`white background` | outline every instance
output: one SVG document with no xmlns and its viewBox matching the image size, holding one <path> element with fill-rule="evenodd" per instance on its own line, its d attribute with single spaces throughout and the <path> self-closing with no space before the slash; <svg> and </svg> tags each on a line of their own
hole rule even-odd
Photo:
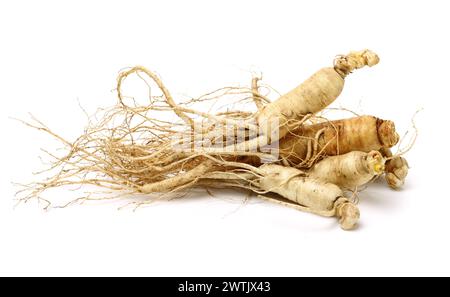
<svg viewBox="0 0 450 297">
<path fill-rule="evenodd" d="M 313 1 L 303 4 L 298 1 L 2 1 L 0 5 L 0 77 L 1 117 L 0 274 L 11 275 L 238 275 L 245 276 L 326 275 L 448 275 L 450 271 L 450 211 L 448 146 L 449 52 L 448 30 L 450 26 L 448 1 Z M 12 181 L 30 181 L 33 171 L 43 168 L 38 158 L 41 147 L 52 148 L 54 144 L 48 136 L 27 128 L 8 117 L 27 118 L 30 111 L 59 133 L 72 139 L 82 132 L 86 120 L 78 105 L 78 101 L 91 113 L 96 107 L 115 105 L 115 77 L 122 68 L 140 64 L 157 71 L 175 96 L 186 94 L 194 96 L 224 85 L 248 83 L 251 71 L 262 71 L 266 82 L 285 93 L 322 66 L 330 66 L 334 55 L 365 48 L 374 49 L 382 60 L 375 68 L 360 70 L 348 77 L 345 90 L 335 104 L 395 121 L 401 134 L 411 127 L 411 117 L 418 108 L 425 108 L 416 118 L 419 134 L 416 144 L 407 155 L 411 168 L 405 187 L 400 191 L 391 191 L 380 181 L 361 193 L 361 226 L 354 232 L 343 232 L 335 220 L 311 215 L 253 199 L 246 205 L 232 192 L 217 193 L 216 198 L 202 196 L 157 204 L 136 211 L 117 210 L 117 204 L 86 205 L 44 212 L 32 203 L 14 208 Z"/>
</svg>

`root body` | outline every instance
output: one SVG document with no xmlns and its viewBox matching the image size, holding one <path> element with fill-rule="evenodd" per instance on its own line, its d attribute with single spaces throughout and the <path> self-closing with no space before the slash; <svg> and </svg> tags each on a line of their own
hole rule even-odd
<svg viewBox="0 0 450 297">
<path fill-rule="evenodd" d="M 373 150 L 379 150 L 383 148 L 389 148 L 395 145 L 398 141 L 399 137 L 395 130 L 395 126 L 393 122 L 366 115 L 347 119 L 333 121 L 312 125 L 303 125 L 297 128 L 280 140 L 279 145 L 280 154 L 282 158 L 287 160 L 293 165 L 306 164 L 312 158 L 319 158 L 322 156 L 333 156 L 347 153 L 353 151 L 369 152 Z M 316 154 L 311 155 L 309 147 L 316 147 Z"/>
<path fill-rule="evenodd" d="M 304 82 L 297 87 L 273 102 L 265 106 L 258 115 L 257 119 L 262 131 L 269 135 L 268 129 L 267 125 L 275 121 L 280 125 L 279 136 L 280 138 L 286 135 L 289 130 L 289 123 L 293 123 L 297 120 L 301 120 L 305 115 L 315 113 L 321 110 L 333 102 L 340 94 L 344 85 L 344 79 L 332 68 L 323 68 L 314 74 Z"/>
<path fill-rule="evenodd" d="M 297 169 L 278 165 L 267 164 L 260 167 L 264 173 L 264 177 L 259 180 L 259 187 L 263 190 L 276 193 L 287 199 L 305 207 L 311 212 L 325 216 L 337 216 L 340 220 L 341 227 L 346 230 L 353 229 L 356 225 L 360 215 L 357 206 L 344 197 L 342 190 L 336 185 L 317 178 L 307 176 L 301 171 Z"/>
<path fill-rule="evenodd" d="M 320 179 L 335 184 L 342 188 L 352 190 L 367 183 L 377 176 L 384 172 L 385 165 L 385 161 L 380 152 L 374 151 L 367 153 L 357 151 L 353 151 L 344 155 L 329 157 L 319 162 L 308 171 L 308 176 Z"/>
<path fill-rule="evenodd" d="M 266 199 L 319 215 L 338 218 L 342 229 L 349 230 L 355 228 L 360 216 L 359 210 L 353 200 L 344 196 L 344 190 L 354 190 L 383 173 L 389 185 L 396 190 L 402 185 L 408 171 L 408 163 L 399 155 L 393 156 L 389 149 L 400 140 L 393 122 L 366 115 L 343 120 L 318 122 L 316 114 L 333 102 L 342 92 L 346 76 L 361 67 L 377 65 L 379 57 L 368 49 L 335 57 L 333 67 L 322 68 L 297 87 L 272 102 L 259 93 L 258 78 L 253 78 L 250 88 L 234 87 L 222 88 L 199 97 L 177 103 L 158 75 L 142 66 L 137 66 L 120 73 L 117 82 L 118 104 L 110 109 L 99 109 L 99 113 L 89 118 L 89 124 L 82 135 L 73 141 L 66 140 L 35 119 L 27 125 L 47 133 L 60 141 L 67 150 L 63 155 L 48 153 L 53 162 L 45 172 L 49 175 L 43 181 L 23 186 L 21 202 L 33 198 L 50 203 L 41 195 L 51 188 L 93 185 L 115 191 L 120 194 L 103 197 L 89 195 L 78 198 L 73 201 L 113 199 L 130 194 L 147 194 L 149 201 L 157 193 L 172 194 L 176 192 L 183 194 L 193 187 L 230 187 L 250 190 Z M 149 96 L 149 103 L 140 106 L 134 98 L 124 95 L 121 88 L 127 76 L 145 73 L 161 95 Z M 213 109 L 219 99 L 224 100 L 226 109 L 206 112 L 194 109 L 194 104 L 208 101 Z M 233 106 L 229 111 L 230 97 L 238 103 L 253 99 L 257 112 L 242 111 Z M 178 117 L 180 121 L 164 118 L 160 113 Z M 278 151 L 272 145 L 278 143 L 279 155 L 271 154 Z M 278 198 L 265 197 L 264 193 Z M 262 161 L 273 162 L 260 165 Z"/>
<path fill-rule="evenodd" d="M 269 129 L 274 121 L 278 123 L 280 127 L 279 134 L 280 139 L 290 131 L 290 125 L 294 124 L 308 114 L 313 114 L 318 112 L 326 107 L 330 104 L 339 96 L 343 89 L 344 85 L 344 78 L 352 71 L 363 67 L 376 65 L 379 61 L 378 55 L 368 50 L 364 50 L 357 52 L 352 52 L 348 55 L 339 56 L 335 61 L 334 67 L 322 68 L 297 87 L 292 90 L 275 101 L 265 106 L 257 115 L 257 122 L 262 129 L 267 135 L 271 135 Z"/>
<path fill-rule="evenodd" d="M 259 183 L 261 189 L 279 194 L 285 198 L 304 206 L 310 207 L 316 210 L 324 211 L 331 210 L 337 198 L 343 196 L 341 189 L 337 186 L 330 183 L 327 183 L 319 179 L 307 177 L 304 173 L 294 168 L 285 167 L 277 165 L 270 165 L 268 164 L 261 167 L 265 174 Z"/>
</svg>

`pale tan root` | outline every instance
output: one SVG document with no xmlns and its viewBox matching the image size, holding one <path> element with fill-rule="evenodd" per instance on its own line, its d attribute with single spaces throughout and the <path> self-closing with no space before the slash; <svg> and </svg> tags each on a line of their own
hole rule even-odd
<svg viewBox="0 0 450 297">
<path fill-rule="evenodd" d="M 344 197 L 342 190 L 334 184 L 315 178 L 305 176 L 305 173 L 297 169 L 273 164 L 265 164 L 259 168 L 264 172 L 264 176 L 258 180 L 258 184 L 261 189 L 266 191 L 275 193 L 308 209 L 307 211 L 326 216 L 337 216 L 340 220 L 341 227 L 346 230 L 353 229 L 356 225 L 360 215 L 357 206 Z"/>
<path fill-rule="evenodd" d="M 119 73 L 117 80 L 117 92 L 120 104 L 124 107 L 129 109 L 130 107 L 125 104 L 121 88 L 123 82 L 130 74 L 142 72 L 152 79 L 163 93 L 164 99 L 174 113 L 178 115 L 189 127 L 194 128 L 194 120 L 186 114 L 191 114 L 215 121 L 217 123 L 226 123 L 237 124 L 241 126 L 244 125 L 246 128 L 257 131 L 257 127 L 249 121 L 245 122 L 240 121 L 236 122 L 233 117 L 227 117 L 219 116 L 200 111 L 177 104 L 174 100 L 168 89 L 165 86 L 160 78 L 154 73 L 148 69 L 142 66 L 136 66 L 128 70 Z M 259 96 L 260 102 L 266 100 L 263 96 Z M 143 107 L 142 111 L 146 111 Z M 234 88 L 238 90 L 241 88 Z M 245 93 L 245 91 L 239 91 Z M 207 94 L 202 96 L 207 96 Z"/>
<path fill-rule="evenodd" d="M 409 165 L 405 158 L 398 156 L 393 156 L 393 155 L 390 149 L 383 149 L 379 151 L 387 158 L 385 166 L 385 177 L 386 181 L 391 188 L 396 190 L 400 188 L 404 185 L 405 180 L 408 173 Z"/>
<path fill-rule="evenodd" d="M 228 160 L 219 159 L 208 155 L 203 155 L 203 160 L 200 164 L 185 172 L 179 173 L 164 180 L 153 183 L 148 183 L 139 188 L 139 191 L 143 193 L 163 193 L 176 191 L 182 188 L 198 186 L 200 181 L 203 179 L 223 179 L 220 175 L 226 175 L 228 170 L 232 171 L 236 169 L 251 172 L 255 175 L 262 174 L 260 169 L 245 163 Z"/>
<path fill-rule="evenodd" d="M 140 191 L 144 193 L 162 193 L 170 191 L 175 189 L 186 184 L 191 183 L 204 174 L 212 170 L 214 164 L 211 160 L 206 160 L 196 167 L 182 174 L 177 175 L 173 177 L 154 183 L 145 184 L 141 187 Z"/>
<path fill-rule="evenodd" d="M 307 173 L 309 177 L 316 178 L 336 185 L 344 189 L 352 190 L 369 182 L 379 175 L 383 173 L 385 169 L 385 160 L 379 151 L 372 151 L 368 153 L 355 151 L 343 155 L 328 157 L 315 164 Z"/>
<path fill-rule="evenodd" d="M 279 150 L 281 158 L 287 161 L 293 166 L 306 168 L 312 165 L 323 156 L 331 156 L 343 154 L 353 151 L 369 152 L 373 150 L 379 150 L 382 148 L 389 148 L 397 144 L 399 137 L 395 129 L 395 125 L 392 121 L 379 119 L 373 116 L 366 115 L 345 119 L 325 122 L 312 125 L 303 125 L 293 130 L 279 141 Z"/>
<path fill-rule="evenodd" d="M 353 229 L 356 225 L 359 218 L 359 211 L 356 205 L 345 197 L 341 189 L 335 185 L 319 179 L 308 177 L 303 171 L 290 167 L 286 167 L 274 164 L 265 164 L 258 168 L 256 172 L 252 172 L 252 167 L 247 167 L 248 172 L 241 172 L 232 170 L 228 172 L 211 172 L 204 176 L 198 181 L 197 185 L 203 186 L 228 187 L 234 187 L 246 189 L 258 193 L 260 198 L 285 205 L 300 210 L 328 217 L 337 216 L 340 220 L 341 227 L 346 230 Z M 268 192 L 278 194 L 281 198 L 267 197 Z"/>
<path fill-rule="evenodd" d="M 202 155 L 214 153 L 204 149 L 178 150 L 173 146 L 180 134 L 190 139 L 197 137 L 191 130 L 194 120 L 208 120 L 215 123 L 230 124 L 244 130 L 257 130 L 256 126 L 251 124 L 247 119 L 252 117 L 252 113 L 240 111 L 228 112 L 216 115 L 197 111 L 187 107 L 189 103 L 223 99 L 222 96 L 251 99 L 254 93 L 250 88 L 232 87 L 223 88 L 178 105 L 158 76 L 142 66 L 137 66 L 119 74 L 117 81 L 117 90 L 120 104 L 108 109 L 99 109 L 98 116 L 90 117 L 85 133 L 74 141 L 67 140 L 54 133 L 41 122 L 25 124 L 49 134 L 61 141 L 67 149 L 67 155 L 59 156 L 45 151 L 54 161 L 48 169 L 42 171 L 50 177 L 40 182 L 29 185 L 22 191 L 19 200 L 26 201 L 32 198 L 43 200 L 41 194 L 52 188 L 73 185 L 95 185 L 109 189 L 131 192 L 166 192 L 189 186 L 196 178 L 195 173 L 214 169 L 214 168 L 199 170 L 206 165 L 199 165 L 206 160 Z M 138 106 L 134 100 L 124 96 L 121 88 L 125 79 L 132 73 L 143 73 L 148 75 L 162 92 L 163 96 L 152 96 L 148 105 Z M 183 120 L 182 124 L 171 121 L 165 121 L 155 118 L 153 114 L 159 112 L 174 112 Z M 218 149 L 220 159 L 234 161 L 238 158 L 234 152 Z M 263 158 L 271 157 L 261 152 L 242 150 L 242 156 L 257 156 Z M 124 103 L 125 98 L 130 100 L 130 106 Z M 267 98 L 261 97 L 261 101 L 267 102 Z M 197 116 L 191 119 L 188 115 Z"/>
<path fill-rule="evenodd" d="M 166 101 L 172 108 L 175 113 L 187 124 L 193 128 L 194 123 L 192 119 L 185 114 L 186 110 L 182 110 L 182 108 L 175 103 L 172 96 L 161 80 L 157 75 L 150 71 L 146 68 L 142 66 L 136 66 L 128 70 L 120 73 L 117 79 L 117 92 L 119 100 L 122 105 L 126 106 L 123 101 L 123 97 L 121 91 L 121 86 L 124 79 L 128 76 L 133 73 L 142 72 L 149 76 L 157 85 L 160 89 L 165 97 Z"/>
<path fill-rule="evenodd" d="M 346 198 L 341 198 L 337 199 L 332 210 L 322 211 L 318 211 L 311 208 L 307 207 L 291 202 L 287 200 L 283 200 L 278 198 L 269 197 L 264 195 L 258 195 L 259 198 L 270 202 L 275 203 L 292 208 L 302 211 L 311 213 L 327 217 L 331 217 L 336 216 L 339 220 L 340 225 L 342 229 L 346 230 L 350 230 L 354 229 L 357 225 L 360 217 L 360 213 L 358 207 L 354 203 L 350 201 Z"/>
<path fill-rule="evenodd" d="M 230 149 L 238 152 L 248 150 L 254 151 L 258 148 L 277 140 L 284 135 L 291 129 L 291 125 L 298 126 L 306 115 L 314 113 L 319 111 L 335 100 L 340 93 L 343 87 L 344 77 L 354 69 L 360 68 L 366 65 L 372 66 L 378 63 L 378 57 L 370 51 L 366 50 L 358 52 L 353 52 L 346 56 L 339 56 L 335 60 L 335 67 L 321 69 L 301 85 L 289 93 L 282 96 L 276 101 L 263 106 L 261 98 L 258 91 L 258 79 L 254 78 L 252 82 L 252 93 L 253 99 L 258 108 L 258 112 L 255 116 L 256 118 L 256 127 L 251 118 L 244 124 L 254 131 L 258 126 L 263 135 L 237 144 L 233 147 L 217 148 L 212 147 L 204 148 L 202 152 L 210 154 L 217 154 Z M 193 123 L 192 119 L 186 116 L 186 112 L 217 121 L 223 121 L 223 118 L 215 118 L 214 116 L 202 113 L 176 104 L 167 90 L 157 76 L 150 71 L 141 66 L 137 66 L 120 74 L 118 80 L 118 93 L 121 104 L 123 102 L 120 90 L 122 80 L 131 73 L 136 72 L 144 72 L 155 81 L 162 90 L 168 104 L 172 107 L 176 114 L 192 127 Z M 276 129 L 279 133 L 272 134 L 272 129 Z"/>
<path fill-rule="evenodd" d="M 253 186 L 253 190 L 267 192 L 267 187 L 261 187 L 261 182 L 270 183 L 270 179 L 265 178 L 259 168 L 247 168 L 247 164 L 236 162 L 238 154 L 230 156 L 220 149 L 216 152 L 214 148 L 197 151 L 186 152 L 173 150 L 172 143 L 174 136 L 183 128 L 188 128 L 187 135 L 191 136 L 194 119 L 187 115 L 194 115 L 200 118 L 222 123 L 231 121 L 235 125 L 241 124 L 236 119 L 246 119 L 242 129 L 253 130 L 259 128 L 259 120 L 253 123 L 254 117 L 246 113 L 214 115 L 197 111 L 184 105 L 176 104 L 168 90 L 154 73 L 140 66 L 138 66 L 119 74 L 117 87 L 120 105 L 105 113 L 97 125 L 90 125 L 83 136 L 73 142 L 64 140 L 39 123 L 36 128 L 47 132 L 61 140 L 68 147 L 69 153 L 61 158 L 57 157 L 53 167 L 59 171 L 47 181 L 37 185 L 31 196 L 38 196 L 49 188 L 67 185 L 93 184 L 110 189 L 144 193 L 163 193 L 186 189 L 199 185 L 198 181 L 208 175 L 218 164 L 220 170 L 225 171 L 239 168 L 249 170 L 256 176 L 246 183 L 246 179 L 238 184 Z M 294 112 L 286 117 L 289 122 L 300 126 L 310 114 L 323 108 L 328 104 L 324 100 L 333 101 L 339 94 L 343 85 L 343 78 L 347 73 L 341 69 L 345 59 L 355 69 L 367 65 L 371 66 L 373 61 L 369 61 L 366 53 L 354 54 L 344 59 L 333 68 L 326 68 L 313 75 L 303 86 L 277 100 L 285 103 L 274 105 L 276 110 L 298 99 L 301 104 L 310 104 L 305 114 L 297 113 L 304 111 L 293 108 Z M 280 185 L 275 193 L 285 191 L 286 198 L 299 203 L 308 202 L 312 204 L 308 207 L 317 212 L 337 210 L 335 203 L 337 196 L 331 202 L 332 194 L 337 186 L 303 176 L 295 176 L 284 181 L 291 185 L 285 189 Z M 121 88 L 124 79 L 130 74 L 144 72 L 157 84 L 163 94 L 160 100 L 153 101 L 147 106 L 129 106 L 125 104 Z M 148 111 L 173 111 L 183 120 L 183 124 L 161 121 L 149 116 Z M 259 139 L 252 139 L 236 145 L 244 151 L 248 151 L 250 143 L 260 147 Z M 314 204 L 313 199 L 307 197 L 319 197 L 315 189 L 325 194 L 318 206 Z M 258 115 L 267 113 L 271 119 L 270 103 L 263 107 Z M 250 93 L 254 96 L 258 90 L 256 81 Z M 292 106 L 279 110 L 283 118 L 285 110 L 292 111 Z M 316 98 L 310 98 L 309 92 L 314 92 Z M 358 56 L 366 62 L 358 62 Z M 278 172 L 285 175 L 288 170 Z M 318 86 L 322 90 L 312 90 Z"/>
<path fill-rule="evenodd" d="M 291 130 L 290 123 L 300 120 L 306 115 L 316 113 L 323 109 L 334 101 L 340 94 L 344 86 L 344 78 L 355 69 L 361 68 L 365 66 L 372 66 L 378 63 L 379 59 L 376 54 L 368 50 L 356 52 L 352 52 L 348 55 L 338 56 L 334 62 L 334 67 L 322 68 L 301 84 L 275 101 L 264 106 L 258 113 L 256 117 L 258 124 L 266 135 L 271 135 L 270 128 L 273 122 L 277 122 L 280 126 L 279 134 L 279 138 L 283 137 Z"/>
</svg>

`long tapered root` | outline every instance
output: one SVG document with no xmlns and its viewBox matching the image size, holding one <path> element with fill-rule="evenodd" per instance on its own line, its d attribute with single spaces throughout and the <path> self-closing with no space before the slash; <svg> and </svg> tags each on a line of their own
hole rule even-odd
<svg viewBox="0 0 450 297">
<path fill-rule="evenodd" d="M 352 52 L 347 55 L 338 56 L 334 62 L 334 67 L 326 67 L 319 70 L 298 86 L 258 111 L 256 119 L 261 129 L 266 135 L 270 135 L 268 127 L 275 121 L 280 126 L 278 135 L 280 139 L 287 134 L 291 128 L 292 121 L 298 121 L 310 114 L 314 114 L 320 111 L 332 103 L 341 93 L 344 87 L 344 81 L 346 76 L 354 70 L 367 66 L 371 66 L 376 65 L 379 61 L 378 55 L 369 50 L 365 50 L 357 52 Z"/>
<path fill-rule="evenodd" d="M 293 130 L 279 141 L 279 149 L 281 157 L 290 162 L 291 165 L 299 167 L 309 167 L 322 156 L 332 156 L 339 155 L 355 151 L 369 152 L 373 150 L 379 150 L 383 148 L 389 148 L 398 143 L 399 136 L 392 121 L 379 119 L 373 116 L 365 115 L 341 120 L 329 121 L 312 125 L 303 125 Z M 317 149 L 314 154 L 309 153 L 308 145 L 310 144 Z"/>
</svg>

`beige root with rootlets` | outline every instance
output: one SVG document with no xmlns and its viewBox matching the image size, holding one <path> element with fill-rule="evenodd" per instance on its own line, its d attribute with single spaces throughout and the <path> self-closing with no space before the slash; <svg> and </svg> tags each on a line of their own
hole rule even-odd
<svg viewBox="0 0 450 297">
<path fill-rule="evenodd" d="M 265 164 L 259 167 L 255 167 L 244 163 L 223 161 L 212 158 L 183 175 L 179 176 L 154 184 L 145 185 L 140 190 L 145 193 L 153 193 L 157 191 L 173 192 L 181 189 L 185 190 L 190 187 L 207 186 L 221 186 L 236 187 L 248 189 L 261 195 L 269 193 L 279 194 L 279 198 L 292 201 L 288 202 L 275 198 L 261 196 L 262 198 L 293 207 L 302 210 L 324 216 L 337 216 L 340 220 L 341 227 L 346 230 L 354 228 L 359 218 L 359 210 L 351 200 L 345 197 L 341 189 L 348 189 L 353 190 L 369 182 L 379 175 L 383 173 L 385 160 L 379 151 L 374 151 L 367 153 L 354 151 L 346 154 L 327 158 L 317 163 L 314 167 L 307 171 L 303 171 L 292 167 L 286 167 L 274 164 Z"/>
<path fill-rule="evenodd" d="M 335 216 L 339 218 L 341 227 L 346 230 L 354 229 L 359 218 L 359 210 L 353 202 L 344 196 L 342 189 L 354 190 L 372 180 L 383 173 L 385 160 L 379 151 L 374 151 L 367 153 L 354 151 L 346 154 L 327 158 L 319 162 L 307 172 L 295 168 L 272 164 L 265 164 L 259 167 L 255 167 L 244 163 L 217 160 L 210 156 L 206 161 L 185 174 L 167 179 L 157 183 L 144 185 L 140 190 L 144 193 L 165 192 L 173 192 L 199 186 L 218 187 L 222 186 L 244 188 L 260 194 L 261 198 L 302 210 L 324 216 Z M 268 193 L 278 194 L 279 198 L 292 201 L 288 202 L 275 198 L 261 196 Z"/>
<path fill-rule="evenodd" d="M 347 55 L 342 55 L 337 57 L 334 62 L 334 67 L 329 67 L 323 68 L 318 71 L 301 84 L 275 101 L 263 107 L 256 116 L 258 124 L 263 127 L 262 131 L 266 131 L 266 135 L 270 135 L 269 127 L 264 127 L 275 121 L 280 124 L 279 137 L 281 138 L 287 134 L 298 121 L 308 114 L 314 114 L 322 110 L 332 103 L 339 96 L 343 89 L 345 77 L 354 70 L 367 66 L 375 66 L 379 61 L 379 57 L 369 49 L 357 52 L 352 52 Z"/>
<path fill-rule="evenodd" d="M 344 78 L 355 69 L 376 65 L 379 61 L 378 55 L 369 50 L 358 51 L 345 55 L 339 55 L 334 62 L 334 67 L 322 68 L 297 87 L 273 102 L 263 105 L 261 99 L 265 98 L 258 93 L 257 80 L 253 79 L 251 91 L 252 96 L 258 108 L 258 113 L 246 118 L 237 116 L 241 120 L 235 124 L 238 129 L 247 129 L 263 135 L 234 144 L 231 150 L 238 155 L 242 152 L 254 151 L 272 142 L 276 142 L 287 134 L 295 127 L 302 126 L 310 115 L 317 113 L 333 102 L 340 94 L 344 86 Z M 122 81 L 132 73 L 143 72 L 155 82 L 162 92 L 168 104 L 173 110 L 193 131 L 195 122 L 186 114 L 193 114 L 223 124 L 233 124 L 235 117 L 217 116 L 180 106 L 175 103 L 172 96 L 157 75 L 142 66 L 137 66 L 123 72 L 118 76 L 117 90 L 120 103 L 126 108 L 121 91 Z M 226 151 L 230 151 L 230 147 L 220 148 L 209 147 L 202 150 L 202 152 L 212 154 L 222 154 Z M 277 138 L 273 139 L 272 129 L 277 129 Z"/>
<path fill-rule="evenodd" d="M 188 107 L 189 104 L 221 99 L 229 96 L 252 100 L 253 94 L 251 88 L 230 87 L 222 88 L 186 102 L 182 105 L 175 103 L 170 93 L 158 76 L 143 67 L 135 67 L 120 74 L 118 78 L 118 86 L 119 104 L 109 109 L 101 110 L 95 117 L 96 123 L 90 116 L 89 124 L 84 133 L 74 141 L 66 139 L 53 131 L 40 121 L 32 117 L 33 122 L 23 122 L 27 125 L 49 134 L 63 144 L 67 154 L 60 156 L 46 150 L 43 151 L 53 160 L 49 168 L 38 173 L 47 174 L 46 180 L 24 185 L 18 193 L 20 201 L 27 201 L 33 198 L 46 202 L 46 208 L 51 204 L 42 194 L 53 188 L 68 186 L 93 185 L 130 194 L 142 193 L 142 186 L 161 185 L 160 191 L 164 192 L 163 181 L 179 176 L 179 187 L 185 186 L 185 174 L 196 168 L 208 159 L 203 156 L 209 152 L 192 150 L 184 151 L 173 149 L 174 138 L 187 128 L 187 135 L 192 137 L 192 121 L 188 114 L 219 123 L 237 123 L 242 127 L 241 120 L 249 118 L 253 114 L 246 112 L 227 112 L 216 115 L 197 111 Z M 163 97 L 152 97 L 152 101 L 147 106 L 131 106 L 126 104 L 120 88 L 124 79 L 129 75 L 138 72 L 145 72 L 156 84 L 163 93 Z M 175 112 L 185 122 L 180 124 L 160 119 L 150 113 Z M 265 157 L 265 153 L 248 151 L 242 152 L 243 156 Z M 223 150 L 221 157 L 230 160 L 234 160 L 238 157 Z M 91 195 L 85 195 L 76 201 L 95 200 Z M 242 129 L 256 129 L 249 124 Z"/>
<path fill-rule="evenodd" d="M 343 155 L 326 158 L 319 162 L 311 169 L 306 171 L 274 164 L 265 164 L 257 168 L 247 165 L 243 166 L 238 170 L 228 167 L 228 169 L 209 173 L 196 171 L 195 183 L 189 185 L 223 186 L 245 188 L 257 193 L 264 199 L 323 216 L 338 216 L 342 229 L 349 230 L 355 228 L 360 215 L 359 210 L 354 202 L 344 196 L 342 189 L 354 189 L 367 183 L 383 173 L 385 160 L 379 151 L 374 151 L 367 153 L 354 151 Z M 264 196 L 270 193 L 274 193 L 280 195 L 277 197 Z M 235 163 L 231 166 L 240 166 Z"/>
<path fill-rule="evenodd" d="M 252 80 L 252 89 L 253 97 L 258 108 L 258 112 L 244 122 L 243 127 L 258 131 L 261 135 L 237 144 L 233 146 L 233 150 L 239 153 L 241 151 L 254 151 L 260 147 L 276 141 L 285 136 L 292 129 L 301 125 L 307 120 L 307 116 L 317 113 L 332 103 L 339 96 L 343 89 L 345 77 L 354 70 L 367 66 L 375 66 L 379 61 L 378 55 L 369 50 L 364 50 L 356 52 L 352 52 L 347 55 L 340 55 L 334 61 L 334 66 L 320 69 L 305 81 L 295 88 L 273 102 L 264 105 L 260 102 L 262 97 L 257 91 L 257 80 Z M 208 116 L 189 109 L 183 108 L 175 105 L 170 95 L 164 95 L 169 98 L 168 102 L 180 117 L 186 122 L 192 125 L 191 120 L 187 119 L 185 113 L 190 113 L 199 115 L 203 117 Z M 151 73 L 143 67 L 138 66 L 126 72 L 122 73 L 119 77 L 118 89 L 120 90 L 121 80 L 133 72 L 142 71 L 149 75 L 160 87 L 162 84 L 160 80 L 154 78 L 155 75 Z M 207 152 L 213 154 L 220 154 L 229 148 L 208 148 Z M 273 138 L 273 129 L 277 129 L 277 133 L 276 139 Z M 220 122 L 224 120 L 223 118 L 212 118 Z M 164 94 L 168 93 L 162 88 Z M 276 127 L 273 127 L 275 122 Z"/>
<path fill-rule="evenodd" d="M 300 167 L 309 167 L 311 157 L 319 155 L 324 156 L 331 156 L 343 154 L 353 151 L 359 151 L 368 152 L 374 150 L 380 150 L 384 148 L 390 148 L 398 143 L 399 137 L 397 133 L 393 122 L 366 115 L 352 118 L 332 121 L 326 121 L 318 124 L 310 125 L 302 125 L 292 130 L 283 138 L 279 141 L 279 151 L 282 158 L 289 162 L 290 165 Z M 313 153 L 307 148 L 314 147 Z"/>
<path fill-rule="evenodd" d="M 224 186 L 245 188 L 260 194 L 274 193 L 287 200 L 290 206 L 322 215 L 340 217 L 342 228 L 352 229 L 359 217 L 359 211 L 349 198 L 344 197 L 342 190 L 359 186 L 378 176 L 384 167 L 384 159 L 377 152 L 368 152 L 351 141 L 347 143 L 350 154 L 332 157 L 326 148 L 336 146 L 336 155 L 346 150 L 338 149 L 347 136 L 337 133 L 327 132 L 327 124 L 321 124 L 321 129 L 313 128 L 315 144 L 309 141 L 302 146 L 295 137 L 311 139 L 308 128 L 313 122 L 314 114 L 335 100 L 342 90 L 345 76 L 355 69 L 378 64 L 378 57 L 370 51 L 366 50 L 337 57 L 333 67 L 320 70 L 297 88 L 271 103 L 258 92 L 257 80 L 253 79 L 251 88 L 223 88 L 181 104 L 177 104 L 159 77 L 144 67 L 138 66 L 119 74 L 117 89 L 120 104 L 104 113 L 98 124 L 91 124 L 75 142 L 69 142 L 53 132 L 40 122 L 29 125 L 51 134 L 62 142 L 68 149 L 68 155 L 59 157 L 49 153 L 56 161 L 50 169 L 58 171 L 45 181 L 28 186 L 25 201 L 33 197 L 40 199 L 43 192 L 51 188 L 60 186 L 90 184 L 134 194 L 140 193 L 149 194 L 184 192 L 193 187 Z M 195 147 L 193 142 L 200 136 L 215 135 L 215 128 L 197 131 L 194 127 L 198 121 L 209 121 L 248 132 L 263 131 L 263 135 L 255 138 L 245 138 L 242 142 L 233 144 L 231 152 L 228 147 Z M 146 73 L 157 85 L 164 96 L 154 99 L 146 106 L 127 105 L 121 89 L 123 82 L 131 73 Z M 288 143 L 295 143 L 292 147 L 306 153 L 303 160 L 313 160 L 304 167 L 309 168 L 315 164 L 310 170 L 293 168 L 270 163 L 259 167 L 248 160 L 272 157 L 260 150 L 264 145 L 278 140 L 282 148 Z M 256 113 L 228 111 L 214 114 L 197 111 L 189 104 L 212 100 L 224 100 L 226 95 L 239 96 L 244 100 L 254 100 L 258 109 Z M 162 120 L 150 115 L 150 112 L 172 111 L 183 120 L 181 124 Z M 178 150 L 173 147 L 174 137 L 182 133 L 188 141 L 189 150 Z M 270 139 L 271 134 L 269 130 L 271 120 L 279 123 L 280 133 L 278 139 Z M 375 134 L 392 126 L 387 122 L 375 127 Z M 283 155 L 278 164 L 290 165 L 290 155 Z M 393 169 L 392 173 L 397 179 L 403 175 Z M 279 178 L 294 173 L 293 177 L 284 180 Z M 380 149 L 367 144 L 366 149 Z M 308 157 L 311 145 L 314 152 Z M 357 133 L 367 133 L 362 129 Z M 93 200 L 90 196 L 83 200 Z M 323 137 L 329 135 L 337 137 Z"/>
</svg>

